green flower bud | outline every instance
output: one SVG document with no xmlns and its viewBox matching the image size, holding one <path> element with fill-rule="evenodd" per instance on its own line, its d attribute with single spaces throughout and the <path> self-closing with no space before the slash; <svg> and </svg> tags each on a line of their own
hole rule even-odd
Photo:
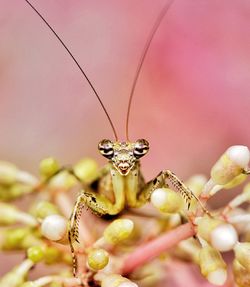
<svg viewBox="0 0 250 287">
<path fill-rule="evenodd" d="M 134 226 L 134 222 L 128 219 L 116 219 L 118 220 L 114 220 L 111 224 L 109 224 L 104 231 L 103 235 L 105 240 L 109 243 L 112 244 L 117 244 L 128 238 L 132 233 Z"/>
<path fill-rule="evenodd" d="M 0 201 L 0 225 L 8 225 L 13 224 L 17 222 L 17 218 L 16 213 L 17 215 L 17 210 L 13 205 L 2 203 Z"/>
<path fill-rule="evenodd" d="M 241 243 L 238 242 L 235 246 L 234 250 L 235 254 L 235 257 L 238 262 L 245 268 L 250 272 L 250 244 L 249 242 Z"/>
<path fill-rule="evenodd" d="M 8 225 L 13 224 L 19 222 L 32 226 L 36 226 L 38 223 L 34 217 L 27 213 L 20 211 L 12 205 L 0 202 L 0 225 Z"/>
<path fill-rule="evenodd" d="M 52 264 L 57 262 L 60 261 L 62 253 L 61 255 L 61 253 L 57 248 L 53 247 L 47 247 L 46 249 L 45 247 L 44 256 L 44 260 L 46 264 Z"/>
<path fill-rule="evenodd" d="M 73 168 L 75 174 L 84 182 L 88 183 L 92 181 L 96 178 L 98 171 L 98 166 L 96 162 L 93 159 L 87 158 L 78 162 Z"/>
<path fill-rule="evenodd" d="M 4 238 L 3 247 L 2 245 L 3 250 L 21 249 L 22 247 L 23 241 L 28 234 L 30 233 L 30 229 L 28 228 L 13 228 L 15 229 L 11 229 L 5 230 L 4 234 Z"/>
<path fill-rule="evenodd" d="M 24 250 L 29 248 L 30 247 L 39 245 L 43 245 L 43 241 L 40 238 L 40 233 L 36 233 L 33 231 L 34 232 L 30 232 L 27 236 L 26 235 L 22 241 L 21 248 L 24 249 Z"/>
<path fill-rule="evenodd" d="M 207 245 L 200 250 L 199 257 L 199 262 L 201 270 L 202 275 L 211 283 L 215 285 L 220 286 L 224 284 L 227 278 L 227 275 L 226 264 L 222 258 L 221 254 L 215 249 L 208 245 Z"/>
<path fill-rule="evenodd" d="M 88 255 L 88 264 L 91 269 L 96 270 L 100 270 L 102 269 L 108 264 L 109 260 L 109 256 L 108 252 L 103 249 L 94 249 L 90 251 Z"/>
<path fill-rule="evenodd" d="M 237 176 L 225 185 L 222 187 L 225 189 L 231 189 L 239 185 L 245 181 L 247 179 L 248 175 L 244 174 L 241 174 Z"/>
<path fill-rule="evenodd" d="M 46 178 L 48 178 L 52 176 L 60 169 L 60 165 L 59 164 L 54 158 L 50 157 L 49 158 L 43 159 L 40 163 L 40 174 Z"/>
<path fill-rule="evenodd" d="M 9 200 L 12 200 L 20 197 L 30 193 L 34 191 L 33 186 L 26 185 L 22 183 L 15 183 L 14 185 L 10 186 L 9 191 Z"/>
<path fill-rule="evenodd" d="M 30 211 L 31 213 L 32 214 L 39 219 L 43 219 L 48 216 L 54 214 L 59 214 L 59 211 L 57 206 L 47 201 L 40 201 L 33 205 Z"/>
<path fill-rule="evenodd" d="M 250 285 L 250 274 L 249 270 L 242 266 L 236 258 L 235 258 L 233 262 L 233 272 L 235 283 L 236 283 L 238 287 L 249 287 Z"/>
<path fill-rule="evenodd" d="M 1 185 L 0 183 L 0 201 L 5 201 L 5 202 L 14 200 L 15 199 L 27 194 L 33 192 L 34 190 L 32 186 L 21 183 L 15 183 L 9 186 L 7 185 Z"/>
<path fill-rule="evenodd" d="M 43 248 L 40 246 L 32 246 L 34 247 L 30 247 L 27 251 L 27 256 L 33 263 L 37 263 L 43 260 L 44 258 L 44 248 Z"/>
<path fill-rule="evenodd" d="M 18 170 L 16 166 L 8 162 L 0 161 L 0 182 L 1 184 L 10 185 L 14 183 L 15 183 Z"/>
<path fill-rule="evenodd" d="M 62 171 L 54 177 L 51 180 L 49 185 L 53 188 L 58 189 L 62 188 L 63 189 L 68 189 L 76 185 L 77 181 L 74 176 L 70 174 L 66 171 Z"/>
</svg>

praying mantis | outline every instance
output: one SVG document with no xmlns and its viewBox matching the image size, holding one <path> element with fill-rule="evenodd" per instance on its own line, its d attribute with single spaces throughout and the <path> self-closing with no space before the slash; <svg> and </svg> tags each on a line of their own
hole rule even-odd
<svg viewBox="0 0 250 287">
<path fill-rule="evenodd" d="M 72 53 L 61 38 L 47 21 L 33 5 L 30 1 L 24 0 L 40 18 L 47 27 L 61 44 L 80 71 L 84 78 L 88 83 L 106 115 L 114 134 L 114 140 L 104 139 L 99 142 L 98 147 L 100 154 L 106 158 L 108 162 L 99 172 L 96 178 L 89 184 L 82 182 L 77 176 L 71 168 L 62 167 L 58 172 L 50 177 L 47 181 L 51 179 L 59 172 L 67 170 L 81 183 L 82 188 L 76 200 L 69 222 L 69 227 L 68 238 L 72 254 L 73 262 L 73 273 L 76 277 L 77 271 L 77 260 L 73 243 L 78 240 L 78 225 L 80 218 L 82 209 L 84 206 L 88 207 L 91 211 L 99 216 L 110 215 L 117 215 L 126 208 L 139 208 L 146 204 L 150 199 L 151 195 L 157 188 L 166 187 L 170 184 L 184 197 L 189 208 L 192 199 L 199 200 L 191 190 L 171 171 L 167 169 L 160 172 L 152 180 L 145 182 L 140 166 L 140 159 L 148 153 L 150 147 L 147 139 L 139 139 L 135 141 L 131 141 L 129 137 L 129 118 L 132 101 L 139 76 L 146 56 L 153 38 L 159 27 L 163 19 L 173 2 L 174 1 L 168 1 L 161 10 L 150 32 L 140 59 L 133 82 L 129 98 L 126 123 L 126 141 L 119 141 L 116 130 L 106 109 L 92 83 Z M 106 191 L 112 195 L 113 201 L 105 195 Z"/>
</svg>

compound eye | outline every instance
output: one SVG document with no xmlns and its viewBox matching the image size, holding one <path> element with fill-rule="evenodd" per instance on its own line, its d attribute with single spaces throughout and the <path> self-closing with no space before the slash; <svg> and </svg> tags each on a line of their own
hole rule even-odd
<svg viewBox="0 0 250 287">
<path fill-rule="evenodd" d="M 105 157 L 109 159 L 111 159 L 113 156 L 114 155 L 113 142 L 107 139 L 102 140 L 99 144 L 98 147 L 98 148 L 101 154 Z"/>
<path fill-rule="evenodd" d="M 149 148 L 149 144 L 147 140 L 143 139 L 140 139 L 135 142 L 134 152 L 134 156 L 137 158 L 139 158 L 143 156 L 148 152 Z"/>
</svg>

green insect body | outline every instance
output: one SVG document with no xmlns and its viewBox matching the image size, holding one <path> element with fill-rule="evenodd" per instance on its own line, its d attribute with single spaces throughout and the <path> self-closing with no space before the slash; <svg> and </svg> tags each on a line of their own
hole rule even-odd
<svg viewBox="0 0 250 287">
<path fill-rule="evenodd" d="M 88 207 L 91 211 L 99 216 L 108 215 L 117 215 L 126 208 L 139 208 L 148 202 L 153 191 L 158 188 L 165 187 L 170 183 L 174 186 L 176 190 L 180 192 L 189 206 L 193 198 L 198 199 L 188 187 L 172 172 L 168 170 L 160 172 L 158 176 L 146 183 L 141 172 L 140 165 L 140 158 L 148 152 L 149 148 L 149 143 L 144 139 L 139 139 L 135 143 L 129 142 L 113 142 L 109 140 L 102 140 L 99 144 L 99 150 L 102 155 L 109 159 L 109 163 L 100 170 L 99 175 L 91 184 L 85 185 L 85 189 L 82 189 L 77 199 L 70 219 L 69 238 L 73 259 L 73 273 L 76 274 L 77 268 L 77 260 L 73 244 L 74 240 L 78 242 L 78 225 L 81 212 L 84 206 Z M 92 186 L 96 187 L 94 190 Z"/>
</svg>

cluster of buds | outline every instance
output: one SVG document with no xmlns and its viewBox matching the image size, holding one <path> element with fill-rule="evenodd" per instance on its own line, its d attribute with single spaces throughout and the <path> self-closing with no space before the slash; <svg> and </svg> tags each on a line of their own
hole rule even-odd
<svg viewBox="0 0 250 287">
<path fill-rule="evenodd" d="M 72 210 L 72 193 L 84 184 L 91 184 L 98 174 L 98 165 L 91 159 L 83 159 L 71 168 L 61 168 L 59 163 L 53 158 L 47 158 L 40 163 L 40 179 L 6 162 L 0 162 L 0 251 L 5 252 L 22 252 L 25 256 L 23 261 L 0 278 L 0 287 L 37 287 L 44 286 L 57 287 L 89 286 L 116 287 L 157 286 L 157 282 L 163 279 L 169 265 L 179 260 L 195 264 L 205 280 L 216 286 L 221 286 L 233 280 L 238 287 L 250 287 L 250 214 L 247 207 L 242 208 L 242 204 L 250 203 L 250 183 L 246 184 L 238 194 L 228 203 L 216 209 L 210 208 L 208 200 L 218 192 L 239 186 L 248 178 L 250 153 L 246 146 L 232 146 L 223 154 L 211 169 L 211 178 L 207 179 L 204 175 L 194 175 L 182 184 L 184 188 L 193 192 L 188 206 L 182 196 L 172 186 L 166 185 L 153 191 L 151 195 L 150 204 L 141 210 L 126 210 L 114 220 L 98 218 L 86 210 L 79 224 L 79 242 L 73 242 L 78 262 L 78 277 L 72 277 L 72 259 L 69 244 L 69 217 Z M 45 265 L 49 274 L 31 281 L 29 275 L 33 269 Z M 233 260 L 225 261 L 224 252 L 232 253 Z M 26 204 L 30 203 L 27 209 L 22 208 L 22 197 L 27 197 Z M 233 271 L 229 277 L 228 264 Z"/>
</svg>

